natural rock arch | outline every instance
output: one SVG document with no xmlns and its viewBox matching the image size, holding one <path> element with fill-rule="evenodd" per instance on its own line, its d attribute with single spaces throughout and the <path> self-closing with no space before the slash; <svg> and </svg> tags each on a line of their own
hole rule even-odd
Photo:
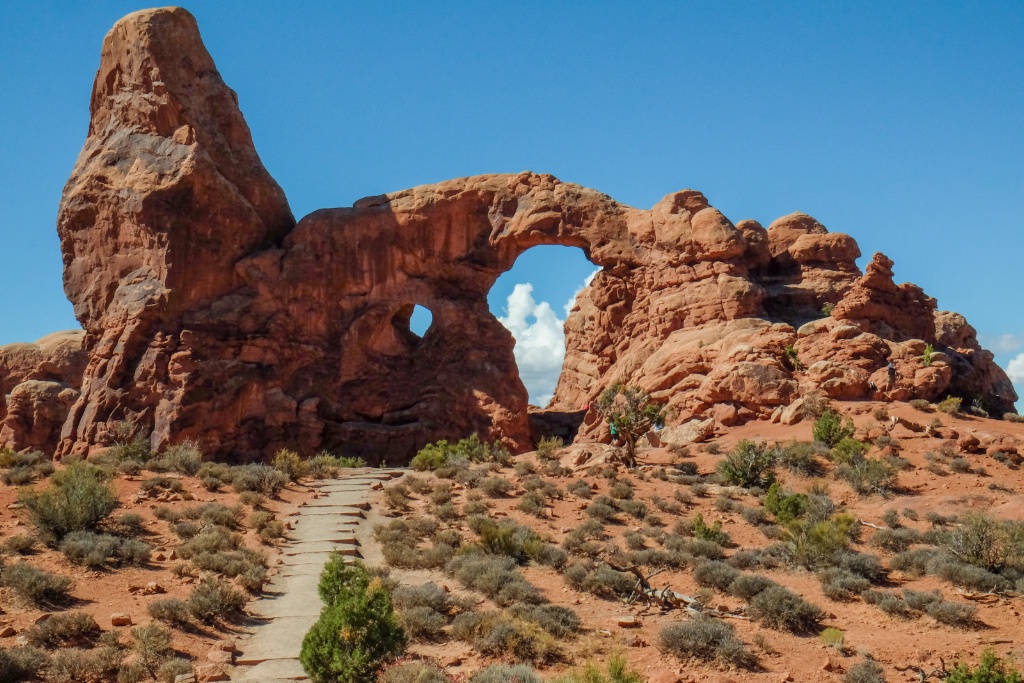
<svg viewBox="0 0 1024 683">
<path fill-rule="evenodd" d="M 92 96 L 89 135 L 62 198 L 58 222 L 65 267 L 65 289 L 86 332 L 83 347 L 88 357 L 79 395 L 61 429 L 58 454 L 79 453 L 109 443 L 115 422 L 132 418 L 150 429 L 154 447 L 186 438 L 198 438 L 212 456 L 258 459 L 285 445 L 308 453 L 324 448 L 371 458 L 403 458 L 428 441 L 477 433 L 518 450 L 530 447 L 526 392 L 516 373 L 512 337 L 487 308 L 487 292 L 523 251 L 539 244 L 577 246 L 601 269 L 566 322 L 567 352 L 554 407 L 574 411 L 616 380 L 636 383 L 672 408 L 677 419 L 710 414 L 724 424 L 766 416 L 804 392 L 821 389 L 837 398 L 862 398 L 890 358 L 907 380 L 875 397 L 894 398 L 969 392 L 986 400 L 994 413 L 1011 409 L 1017 394 L 963 319 L 939 312 L 917 287 L 893 284 L 891 263 L 878 256 L 863 279 L 854 261 L 860 253 L 852 237 L 829 232 L 810 216 L 792 213 L 765 229 L 753 220 L 734 225 L 695 190 L 672 193 L 648 211 L 627 207 L 596 191 L 533 173 L 464 178 L 360 200 L 352 208 L 323 209 L 295 222 L 284 194 L 262 166 L 233 92 L 223 83 L 189 12 L 175 8 L 137 12 L 118 22 L 106 38 Z M 430 334 L 413 341 L 401 324 L 413 304 L 428 306 L 434 317 Z M 940 349 L 930 368 L 917 367 L 922 334 Z M 795 371 L 783 362 L 787 346 L 797 348 L 807 371 Z M 591 414 L 580 438 L 603 436 Z M 823 303 L 837 304 L 832 318 L 820 319 Z"/>
</svg>

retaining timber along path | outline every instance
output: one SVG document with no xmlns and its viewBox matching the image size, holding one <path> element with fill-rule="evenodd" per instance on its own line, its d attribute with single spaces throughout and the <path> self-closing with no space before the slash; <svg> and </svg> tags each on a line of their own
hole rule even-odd
<svg viewBox="0 0 1024 683">
<path fill-rule="evenodd" d="M 249 634 L 239 638 L 237 644 L 241 654 L 236 658 L 232 679 L 237 681 L 266 682 L 303 680 L 307 678 L 298 659 L 303 638 L 319 616 L 322 605 L 317 589 L 320 573 L 332 553 L 338 551 L 354 559 L 360 557 L 360 540 L 372 533 L 365 516 L 372 494 L 386 482 L 403 474 L 406 470 L 361 468 L 345 471 L 336 479 L 325 480 L 312 484 L 318 495 L 308 500 L 290 520 L 292 527 L 282 551 L 277 573 L 265 587 L 263 597 L 249 604 L 248 611 L 256 623 L 249 628 Z"/>
</svg>

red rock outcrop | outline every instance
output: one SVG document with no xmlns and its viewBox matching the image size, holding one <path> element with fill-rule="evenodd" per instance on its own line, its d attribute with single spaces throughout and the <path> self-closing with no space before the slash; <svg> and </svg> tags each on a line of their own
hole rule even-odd
<svg viewBox="0 0 1024 683">
<path fill-rule="evenodd" d="M 0 447 L 10 447 L 16 450 L 39 450 L 52 451 L 67 418 L 70 406 L 77 400 L 83 372 L 88 358 L 83 346 L 85 334 L 81 331 L 67 331 L 49 335 L 33 343 L 11 344 L 0 348 Z"/>
<path fill-rule="evenodd" d="M 753 220 L 734 225 L 695 190 L 672 193 L 649 210 L 629 208 L 596 191 L 533 173 L 476 176 L 364 199 L 349 208 L 319 210 L 295 223 L 283 193 L 261 164 L 234 95 L 219 76 L 190 14 L 179 8 L 138 12 L 121 20 L 107 36 L 93 93 L 89 134 L 62 200 L 58 223 L 65 263 L 65 288 L 83 325 L 89 360 L 78 397 L 63 426 L 58 453 L 78 453 L 109 442 L 114 424 L 129 418 L 150 429 L 153 446 L 195 437 L 216 457 L 264 457 L 281 446 L 403 459 L 431 439 L 461 437 L 475 430 L 519 450 L 531 445 L 526 396 L 512 356 L 513 339 L 488 310 L 486 293 L 523 251 L 541 243 L 577 246 L 601 269 L 566 321 L 567 356 L 551 409 L 577 413 L 616 380 L 639 384 L 671 407 L 677 422 L 699 415 L 727 424 L 768 415 L 810 391 L 823 390 L 835 398 L 933 396 L 949 391 L 982 396 L 999 412 L 1016 399 L 1003 374 L 956 319 L 921 313 L 919 289 L 891 285 L 891 269 L 877 260 L 862 279 L 855 262 L 860 250 L 850 236 L 833 233 L 804 213 L 786 216 L 765 229 Z M 434 323 L 421 339 L 409 330 L 409 317 L 416 303 L 431 309 Z M 580 439 L 604 437 L 592 414 Z M 920 363 L 926 341 L 938 350 L 927 368 Z M 889 383 L 885 367 L 895 359 L 901 376 Z M 824 304 L 836 305 L 831 318 L 821 318 Z"/>
</svg>

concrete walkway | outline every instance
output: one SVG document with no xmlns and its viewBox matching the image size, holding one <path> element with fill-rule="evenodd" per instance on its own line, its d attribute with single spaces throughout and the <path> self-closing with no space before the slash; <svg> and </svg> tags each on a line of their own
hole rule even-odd
<svg viewBox="0 0 1024 683">
<path fill-rule="evenodd" d="M 301 507 L 297 516 L 291 518 L 292 530 L 282 551 L 278 572 L 264 589 L 263 597 L 249 604 L 249 612 L 257 622 L 237 644 L 242 653 L 236 659 L 232 680 L 266 682 L 307 680 L 298 658 L 303 637 L 319 616 L 322 605 L 317 590 L 320 573 L 332 553 L 337 551 L 354 558 L 360 558 L 360 540 L 369 533 L 365 511 L 369 510 L 369 498 L 384 483 L 405 473 L 399 469 L 357 469 L 345 471 L 340 478 L 312 484 L 319 494 Z"/>
</svg>

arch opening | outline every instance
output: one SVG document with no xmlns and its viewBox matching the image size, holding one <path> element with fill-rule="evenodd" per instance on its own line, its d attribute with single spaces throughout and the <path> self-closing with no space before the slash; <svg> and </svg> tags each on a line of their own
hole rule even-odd
<svg viewBox="0 0 1024 683">
<path fill-rule="evenodd" d="M 488 303 L 491 311 L 515 338 L 514 356 L 520 378 L 527 390 L 530 404 L 542 408 L 546 407 L 553 397 L 563 366 L 566 349 L 564 324 L 573 307 L 576 297 L 601 268 L 589 261 L 580 247 L 540 245 L 531 248 L 521 254 L 510 269 L 499 277 L 488 294 Z"/>
<path fill-rule="evenodd" d="M 408 321 L 408 325 L 410 332 L 420 338 L 425 337 L 433 323 L 433 314 L 431 310 L 419 304 L 415 304 Z"/>
</svg>

